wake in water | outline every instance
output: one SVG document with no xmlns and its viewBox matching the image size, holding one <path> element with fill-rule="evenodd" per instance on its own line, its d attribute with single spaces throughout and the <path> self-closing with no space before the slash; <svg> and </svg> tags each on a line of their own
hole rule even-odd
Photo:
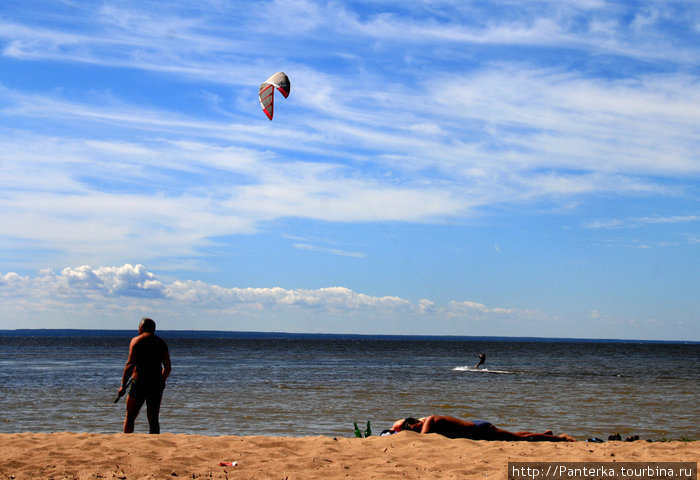
<svg viewBox="0 0 700 480">
<path fill-rule="evenodd" d="M 500 370 L 496 370 L 487 368 L 477 369 L 472 366 L 459 366 L 454 368 L 453 367 L 453 371 L 467 372 L 472 373 L 478 373 L 501 374 L 518 374 L 514 371 Z"/>
</svg>

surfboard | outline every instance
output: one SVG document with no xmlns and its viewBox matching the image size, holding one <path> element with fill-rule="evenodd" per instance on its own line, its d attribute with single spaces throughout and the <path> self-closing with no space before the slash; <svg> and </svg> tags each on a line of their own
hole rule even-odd
<svg viewBox="0 0 700 480">
<path fill-rule="evenodd" d="M 492 369 L 486 368 L 481 368 L 477 369 L 472 366 L 460 366 L 453 368 L 453 371 L 457 371 L 470 373 L 501 374 L 516 374 L 517 372 L 512 371 Z"/>
</svg>

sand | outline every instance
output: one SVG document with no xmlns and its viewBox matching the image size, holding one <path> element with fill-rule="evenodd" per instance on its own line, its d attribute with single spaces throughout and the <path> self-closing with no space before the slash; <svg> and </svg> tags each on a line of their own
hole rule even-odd
<svg viewBox="0 0 700 480">
<path fill-rule="evenodd" d="M 36 433 L 0 434 L 0 479 L 289 479 L 368 479 L 485 478 L 506 479 L 508 461 L 668 462 L 673 461 L 697 462 L 700 458 L 700 442 L 660 442 L 548 443 L 477 441 L 462 439 L 448 439 L 436 434 L 421 435 L 413 432 L 403 432 L 389 437 L 351 438 L 316 437 L 211 436 L 172 434 L 153 435 L 141 434 Z M 219 462 L 235 462 L 238 466 L 220 466 Z"/>
</svg>

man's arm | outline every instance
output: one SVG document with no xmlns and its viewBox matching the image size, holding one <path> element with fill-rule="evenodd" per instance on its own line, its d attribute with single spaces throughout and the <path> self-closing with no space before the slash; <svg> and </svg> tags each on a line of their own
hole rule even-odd
<svg viewBox="0 0 700 480">
<path fill-rule="evenodd" d="M 433 429 L 434 427 L 435 422 L 438 418 L 438 417 L 434 415 L 430 415 L 423 420 L 421 431 L 420 433 L 423 434 L 430 433 L 434 431 Z"/>
<path fill-rule="evenodd" d="M 171 362 L 167 345 L 165 345 L 164 348 L 163 356 L 162 360 L 163 366 L 162 374 L 163 382 L 165 382 L 169 376 L 171 371 Z"/>
<path fill-rule="evenodd" d="M 135 367 L 134 358 L 134 347 L 136 343 L 138 336 L 130 342 L 129 352 L 126 364 L 124 369 L 121 386 L 119 392 L 121 394 L 132 375 Z"/>
</svg>

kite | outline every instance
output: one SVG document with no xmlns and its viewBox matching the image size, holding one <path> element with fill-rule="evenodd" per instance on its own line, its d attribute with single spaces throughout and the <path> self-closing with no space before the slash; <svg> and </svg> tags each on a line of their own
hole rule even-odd
<svg viewBox="0 0 700 480">
<path fill-rule="evenodd" d="M 268 78 L 265 82 L 260 85 L 259 92 L 259 101 L 264 112 L 271 121 L 273 117 L 273 109 L 274 91 L 275 87 L 286 99 L 290 92 L 290 81 L 286 74 L 282 72 L 277 72 Z"/>
</svg>

